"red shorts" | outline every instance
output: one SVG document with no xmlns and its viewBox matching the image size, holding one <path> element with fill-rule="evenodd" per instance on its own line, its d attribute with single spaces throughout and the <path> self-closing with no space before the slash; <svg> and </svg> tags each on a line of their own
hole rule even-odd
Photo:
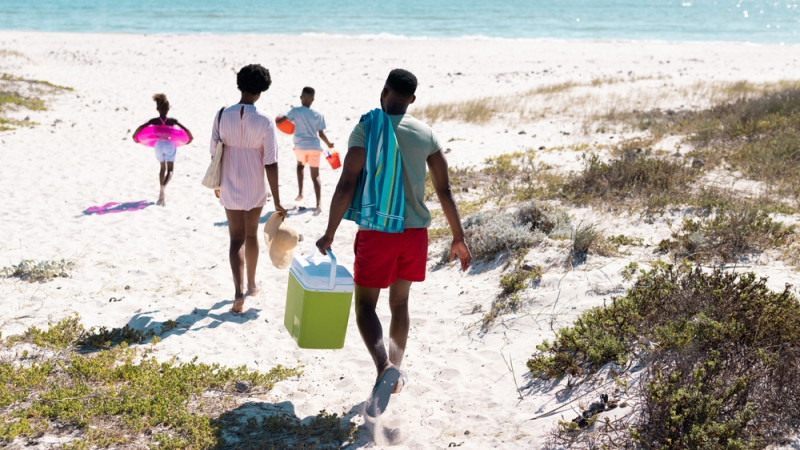
<svg viewBox="0 0 800 450">
<path fill-rule="evenodd" d="M 427 228 L 412 228 L 400 233 L 391 233 L 369 230 L 359 230 L 354 241 L 355 262 L 354 267 L 354 283 L 362 287 L 375 288 L 387 288 L 398 279 L 414 282 L 424 281 L 426 273 L 428 242 Z"/>
</svg>

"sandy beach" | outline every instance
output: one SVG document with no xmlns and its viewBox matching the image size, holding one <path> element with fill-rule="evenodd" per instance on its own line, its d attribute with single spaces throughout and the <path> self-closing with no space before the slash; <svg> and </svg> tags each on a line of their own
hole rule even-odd
<svg viewBox="0 0 800 450">
<path fill-rule="evenodd" d="M 155 347 L 156 356 L 267 370 L 276 365 L 301 366 L 304 373 L 249 401 L 278 406 L 302 419 L 324 410 L 346 416 L 359 426 L 366 423 L 361 411 L 374 382 L 374 369 L 351 314 L 343 350 L 300 350 L 282 325 L 288 271 L 274 268 L 263 248 L 258 269 L 261 295 L 247 301 L 242 316 L 228 313 L 233 300 L 225 212 L 211 192 L 199 184 L 209 159 L 209 140 L 215 112 L 239 100 L 234 74 L 243 64 L 260 63 L 269 69 L 274 82 L 256 106 L 274 117 L 299 104 L 300 89 L 307 85 L 316 88 L 314 108 L 325 114 L 328 137 L 344 155 L 349 134 L 362 113 L 378 106 L 378 97 L 388 71 L 398 66 L 416 73 L 420 83 L 410 114 L 429 105 L 493 97 L 529 96 L 523 112 L 509 111 L 484 124 L 443 121 L 433 123 L 452 167 L 481 166 L 487 157 L 539 148 L 536 158 L 566 172 L 582 167 L 582 152 L 570 149 L 584 143 L 601 147 L 637 133 L 584 127 L 588 117 L 616 110 L 659 109 L 689 110 L 709 106 L 714 100 L 714 86 L 742 81 L 765 83 L 796 79 L 800 66 L 800 47 L 728 43 L 606 42 L 468 39 L 356 39 L 306 36 L 74 34 L 0 31 L 0 72 L 72 88 L 48 99 L 48 111 L 13 111 L 10 116 L 39 124 L 0 133 L 5 163 L 1 165 L 0 268 L 27 260 L 74 260 L 69 277 L 34 284 L 14 278 L 0 279 L 0 293 L 5 309 L 0 325 L 3 338 L 77 314 L 87 327 L 157 329 L 170 319 L 178 324 Z M 651 252 L 681 218 L 668 215 L 649 221 L 634 212 L 616 215 L 588 208 L 572 208 L 573 221 L 594 223 L 605 233 L 641 238 L 645 245 L 618 256 L 590 255 L 585 264 L 567 269 L 558 242 L 534 248 L 524 260 L 545 270 L 540 284 L 524 293 L 529 301 L 523 311 L 503 316 L 488 333 L 479 333 L 479 321 L 501 289 L 497 283 L 506 268 L 502 260 L 478 261 L 464 274 L 455 264 L 439 266 L 442 244 L 431 246 L 427 281 L 411 287 L 411 329 L 404 364 L 410 381 L 377 424 L 367 423 L 352 448 L 541 448 L 558 419 L 571 420 L 579 410 L 577 396 L 556 395 L 564 386 L 536 383 L 524 365 L 538 344 L 592 306 L 602 305 L 630 285 L 620 273 L 633 260 L 645 267 L 659 256 Z M 174 177 L 167 188 L 166 207 L 155 206 L 158 193 L 158 165 L 151 149 L 132 142 L 131 131 L 156 114 L 152 94 L 166 92 L 172 106 L 170 113 L 190 129 L 196 140 L 178 150 Z M 308 177 L 304 202 L 294 202 L 297 192 L 291 136 L 280 134 L 280 198 L 290 212 L 287 222 L 303 236 L 295 254 L 308 255 L 327 224 L 327 212 L 313 216 L 313 195 Z M 748 262 L 744 268 L 766 276 L 774 290 L 800 281 L 797 270 L 766 253 Z M 341 263 L 352 269 L 355 225 L 344 221 L 332 246 Z M 323 209 L 327 210 L 339 173 L 322 163 Z M 146 204 L 140 209 L 106 214 L 86 213 L 87 209 L 112 203 Z M 378 313 L 386 326 L 390 314 L 384 292 Z M 736 189 L 740 184 L 720 174 L 714 181 Z M 566 82 L 577 86 L 566 93 L 551 88 Z M 677 151 L 677 141 L 663 141 L 664 151 Z"/>
</svg>

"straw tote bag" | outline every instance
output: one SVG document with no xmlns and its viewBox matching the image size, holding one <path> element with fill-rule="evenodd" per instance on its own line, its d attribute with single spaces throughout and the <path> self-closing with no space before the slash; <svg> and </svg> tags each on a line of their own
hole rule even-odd
<svg viewBox="0 0 800 450">
<path fill-rule="evenodd" d="M 219 189 L 221 184 L 222 156 L 223 158 L 224 145 L 220 137 L 220 139 L 217 144 L 216 150 L 208 167 L 202 182 L 203 186 L 212 189 Z M 219 137 L 221 115 L 224 109 L 224 107 L 219 110 L 217 121 L 217 131 Z"/>
</svg>

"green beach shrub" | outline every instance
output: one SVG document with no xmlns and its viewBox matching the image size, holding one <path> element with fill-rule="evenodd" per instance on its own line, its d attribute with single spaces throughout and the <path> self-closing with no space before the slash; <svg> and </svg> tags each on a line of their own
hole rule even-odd
<svg viewBox="0 0 800 450">
<path fill-rule="evenodd" d="M 562 187 L 562 193 L 565 198 L 580 205 L 591 204 L 597 202 L 618 205 L 633 202 L 643 205 L 651 212 L 661 211 L 667 205 L 679 203 L 689 195 L 691 183 L 696 178 L 696 171 L 680 162 L 644 155 L 641 151 L 627 150 L 621 157 L 604 163 L 597 154 L 587 157 L 583 171 L 572 176 Z"/>
<path fill-rule="evenodd" d="M 522 263 L 522 258 L 520 255 L 515 262 L 512 270 L 501 277 L 500 282 L 500 286 L 502 290 L 493 301 L 488 311 L 483 315 L 480 325 L 480 329 L 482 333 L 487 333 L 501 315 L 516 312 L 520 309 L 525 300 L 521 297 L 521 292 L 531 287 L 535 287 L 541 280 L 543 274 L 540 266 L 533 266 Z"/>
<path fill-rule="evenodd" d="M 800 137 L 800 83 L 794 80 L 756 85 L 745 81 L 729 84 L 720 84 L 714 87 L 720 91 L 715 106 L 699 111 L 634 111 L 605 119 L 632 124 L 636 128 L 649 130 L 654 140 L 666 135 L 684 136 L 694 149 L 685 156 L 699 157 L 707 167 L 712 168 L 724 162 L 732 169 L 741 171 L 746 177 L 764 182 L 766 188 L 781 195 L 792 195 L 796 201 L 800 198 L 800 183 L 795 175 L 800 167 L 800 154 L 797 150 L 796 143 Z"/>
<path fill-rule="evenodd" d="M 549 234 L 562 224 L 569 224 L 570 220 L 565 211 L 561 210 L 537 200 L 532 200 L 519 206 L 515 214 L 517 222 L 528 225 L 531 231 L 537 230 L 545 234 Z"/>
<path fill-rule="evenodd" d="M 335 414 L 323 410 L 306 421 L 293 416 L 280 413 L 267 416 L 253 417 L 243 414 L 228 414 L 216 419 L 213 424 L 225 429 L 226 441 L 235 442 L 234 448 L 249 449 L 277 448 L 330 449 L 342 448 L 342 445 L 353 442 L 357 431 L 357 425 Z"/>
<path fill-rule="evenodd" d="M 10 336 L 6 339 L 6 345 L 12 346 L 19 342 L 30 343 L 40 347 L 62 350 L 76 344 L 84 334 L 84 328 L 80 323 L 77 315 L 66 318 L 54 325 L 48 324 L 48 330 L 41 330 L 34 326 L 25 331 L 22 335 Z"/>
<path fill-rule="evenodd" d="M 25 281 L 34 282 L 46 282 L 58 277 L 69 277 L 68 269 L 74 268 L 74 262 L 62 259 L 58 261 L 45 261 L 23 260 L 18 264 L 0 269 L 0 273 L 6 277 L 15 277 Z"/>
<path fill-rule="evenodd" d="M 511 252 L 525 250 L 544 240 L 544 236 L 541 232 L 531 231 L 528 225 L 517 222 L 512 214 L 507 212 L 499 213 L 480 212 L 464 219 L 465 237 L 474 257 L 478 259 L 489 259 L 504 251 Z"/>
<path fill-rule="evenodd" d="M 794 230 L 793 226 L 788 227 L 771 219 L 767 212 L 754 203 L 738 201 L 729 204 L 724 208 L 719 208 L 713 216 L 702 218 L 685 218 L 680 228 L 672 233 L 672 239 L 661 240 L 656 251 L 663 253 L 671 252 L 679 259 L 685 258 L 696 261 L 705 262 L 717 259 L 723 262 L 736 262 L 744 255 L 760 252 L 770 247 L 783 245 L 791 238 Z"/>
<path fill-rule="evenodd" d="M 532 266 L 522 265 L 514 268 L 511 272 L 506 274 L 501 277 L 500 284 L 503 289 L 503 294 L 510 295 L 529 287 L 536 282 L 541 279 L 542 274 L 541 267 L 537 266 Z"/>
<path fill-rule="evenodd" d="M 800 399 L 786 394 L 800 389 L 800 373 L 795 369 L 800 362 L 800 301 L 787 289 L 774 293 L 752 273 L 738 274 L 715 270 L 709 273 L 688 265 L 675 267 L 661 264 L 641 276 L 632 288 L 605 308 L 594 308 L 581 315 L 571 327 L 558 330 L 554 342 L 543 342 L 528 362 L 528 367 L 535 375 L 550 377 L 590 375 L 608 362 L 623 364 L 634 355 L 646 366 L 637 398 L 643 414 L 630 426 L 628 434 L 615 442 L 623 447 L 661 448 L 764 448 L 771 444 L 780 444 L 800 427 Z"/>
<path fill-rule="evenodd" d="M 6 73 L 0 73 L 0 131 L 10 130 L 20 126 L 34 125 L 36 123 L 25 120 L 17 120 L 7 116 L 7 112 L 22 109 L 34 111 L 41 111 L 46 109 L 46 103 L 42 97 L 50 96 L 61 91 L 72 91 L 70 87 L 59 86 L 46 81 L 27 79 Z"/>
<path fill-rule="evenodd" d="M 76 336 L 84 330 L 77 317 L 70 317 L 43 331 L 33 327 L 20 336 L 10 336 L 4 343 L 12 349 L 0 361 L 0 445 L 22 445 L 39 441 L 43 433 L 57 433 L 70 439 L 62 444 L 65 448 L 121 447 L 148 445 L 152 447 L 173 449 L 196 448 L 224 448 L 237 442 L 228 443 L 221 437 L 227 425 L 234 426 L 234 436 L 239 427 L 212 419 L 238 406 L 239 385 L 248 385 L 247 398 L 271 390 L 276 383 L 301 374 L 301 369 L 276 366 L 266 372 L 251 371 L 244 367 L 231 368 L 198 362 L 197 358 L 187 362 L 169 361 L 161 362 L 150 356 L 151 349 L 130 348 L 125 344 L 92 353 L 81 353 L 75 345 Z M 277 449 L 292 446 L 316 447 L 340 438 L 337 448 L 355 434 L 355 425 L 323 411 L 308 424 L 296 422 L 297 431 L 290 441 L 278 436 L 268 443 Z M 13 346 L 23 342 L 59 351 L 14 352 Z"/>
</svg>

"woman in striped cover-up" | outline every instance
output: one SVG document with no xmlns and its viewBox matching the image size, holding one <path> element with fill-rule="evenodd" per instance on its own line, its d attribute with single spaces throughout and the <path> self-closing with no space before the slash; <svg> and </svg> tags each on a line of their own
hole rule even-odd
<svg viewBox="0 0 800 450">
<path fill-rule="evenodd" d="M 276 213 L 286 215 L 286 209 L 281 205 L 278 184 L 278 154 L 275 123 L 271 116 L 257 110 L 254 104 L 271 85 L 269 70 L 257 64 L 244 66 L 237 74 L 237 85 L 242 94 L 239 103 L 225 108 L 215 117 L 210 146 L 212 155 L 216 151 L 217 143 L 221 140 L 224 145 L 221 185 L 216 194 L 225 209 L 229 227 L 230 243 L 229 255 L 235 289 L 234 303 L 230 311 L 234 313 L 242 313 L 245 297 L 257 294 L 258 290 L 255 278 L 259 252 L 258 227 L 262 209 L 268 198 L 265 180 L 265 173 L 271 192 Z M 247 284 L 245 289 L 245 267 Z"/>
</svg>

